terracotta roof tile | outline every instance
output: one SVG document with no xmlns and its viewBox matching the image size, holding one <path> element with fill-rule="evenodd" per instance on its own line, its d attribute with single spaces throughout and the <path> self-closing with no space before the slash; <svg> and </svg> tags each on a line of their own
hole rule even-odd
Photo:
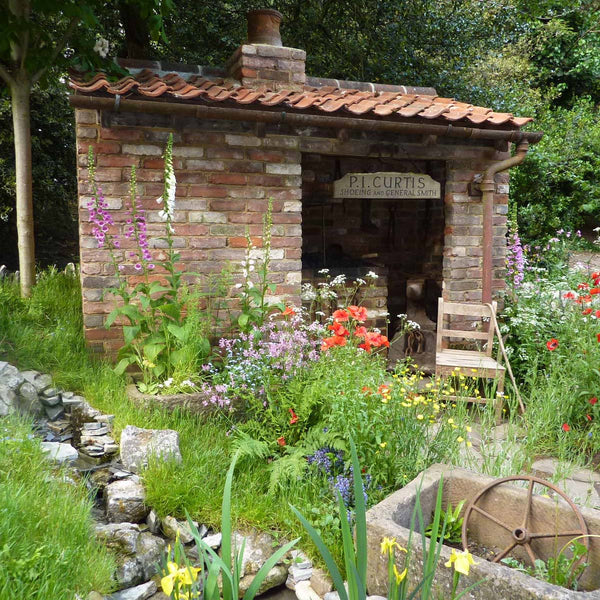
<svg viewBox="0 0 600 600">
<path fill-rule="evenodd" d="M 341 88 L 329 85 L 319 87 L 305 86 L 303 91 L 282 90 L 274 91 L 267 88 L 253 89 L 240 86 L 234 81 L 218 78 L 210 79 L 198 74 L 162 73 L 145 68 L 133 75 L 129 75 L 116 82 L 110 82 L 104 74 L 99 73 L 85 80 L 80 74 L 73 74 L 70 80 L 70 87 L 78 94 L 102 95 L 106 94 L 148 99 L 161 98 L 182 102 L 209 103 L 225 103 L 232 105 L 256 107 L 279 107 L 285 110 L 321 112 L 329 114 L 336 113 L 342 116 L 358 116 L 394 119 L 422 119 L 452 122 L 460 121 L 471 126 L 501 126 L 518 129 L 533 119 L 525 117 L 516 117 L 509 113 L 498 113 L 488 108 L 475 106 L 452 99 L 427 94 L 405 93 L 398 91 L 370 91 Z M 411 91 L 421 91 L 412 87 Z"/>
</svg>

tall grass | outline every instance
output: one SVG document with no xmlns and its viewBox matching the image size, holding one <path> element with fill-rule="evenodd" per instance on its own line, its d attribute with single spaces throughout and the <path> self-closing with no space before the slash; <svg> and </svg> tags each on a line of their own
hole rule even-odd
<svg viewBox="0 0 600 600">
<path fill-rule="evenodd" d="M 79 280 L 75 277 L 51 269 L 42 273 L 30 299 L 20 299 L 17 282 L 7 281 L 0 284 L 0 360 L 10 360 L 22 369 L 35 369 L 52 374 L 56 386 L 83 394 L 94 407 L 115 416 L 114 427 L 117 434 L 127 425 L 178 431 L 183 462 L 180 466 L 170 463 L 154 463 L 142 474 L 147 493 L 147 502 L 162 516 L 169 514 L 183 519 L 187 510 L 193 519 L 214 527 L 220 525 L 222 493 L 227 469 L 232 455 L 230 439 L 226 434 L 231 425 L 220 419 L 202 419 L 180 411 L 168 412 L 158 408 L 142 409 L 130 402 L 126 395 L 124 379 L 114 374 L 111 364 L 89 355 L 84 342 Z M 319 506 L 322 502 L 323 490 L 309 480 L 300 481 L 297 485 L 275 497 L 266 495 L 270 474 L 267 462 L 240 471 L 234 480 L 232 501 L 236 527 L 252 526 L 275 531 L 282 536 L 290 538 L 301 529 L 287 507 L 291 501 L 302 507 Z"/>
<path fill-rule="evenodd" d="M 110 591 L 114 564 L 109 552 L 95 541 L 90 513 L 91 503 L 84 486 L 68 480 L 63 472 L 52 472 L 52 466 L 44 456 L 38 440 L 31 437 L 31 428 L 26 422 L 12 418 L 5 418 L 0 423 L 0 600 L 28 599 L 33 600 L 72 600 L 76 592 L 83 597 L 92 590 L 103 592 Z"/>
</svg>

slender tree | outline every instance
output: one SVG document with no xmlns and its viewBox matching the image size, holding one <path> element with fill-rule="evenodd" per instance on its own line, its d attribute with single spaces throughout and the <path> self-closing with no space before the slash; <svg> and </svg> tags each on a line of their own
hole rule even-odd
<svg viewBox="0 0 600 600">
<path fill-rule="evenodd" d="M 99 54 L 106 54 L 97 44 L 94 52 L 95 37 L 90 33 L 97 29 L 98 23 L 95 15 L 98 9 L 103 9 L 100 0 L 0 0 L 0 77 L 6 84 L 10 93 L 14 133 L 16 184 L 16 205 L 19 263 L 21 291 L 23 296 L 29 296 L 35 280 L 35 250 L 33 226 L 32 169 L 30 116 L 31 91 L 35 85 L 52 76 L 57 77 L 71 63 L 90 68 L 99 62 Z M 172 6 L 171 0 L 122 0 L 121 5 L 130 7 L 129 15 L 136 14 L 147 19 L 149 36 L 162 33 L 162 13 L 168 11 Z M 68 46 L 78 34 L 79 45 L 77 54 Z"/>
</svg>

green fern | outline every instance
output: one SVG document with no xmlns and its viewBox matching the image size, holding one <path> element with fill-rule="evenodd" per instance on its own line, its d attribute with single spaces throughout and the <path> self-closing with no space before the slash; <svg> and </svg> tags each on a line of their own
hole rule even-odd
<svg viewBox="0 0 600 600">
<path fill-rule="evenodd" d="M 240 461 L 247 460 L 266 460 L 271 454 L 270 446 L 267 442 L 256 439 L 244 431 L 237 431 L 232 443 L 233 452 L 238 452 Z"/>
<path fill-rule="evenodd" d="M 289 454 L 281 457 L 270 464 L 270 478 L 268 492 L 270 496 L 277 492 L 285 490 L 289 486 L 293 484 L 303 477 L 307 464 L 304 454 L 298 449 L 296 449 Z"/>
</svg>

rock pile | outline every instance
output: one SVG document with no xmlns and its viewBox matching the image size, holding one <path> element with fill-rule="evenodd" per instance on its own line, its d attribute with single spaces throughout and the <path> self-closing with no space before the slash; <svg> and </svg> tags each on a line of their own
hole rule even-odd
<svg viewBox="0 0 600 600">
<path fill-rule="evenodd" d="M 199 556 L 189 524 L 169 516 L 162 519 L 145 504 L 145 490 L 138 474 L 152 459 L 181 463 L 178 433 L 172 430 L 154 430 L 128 426 L 121 432 L 120 447 L 112 435 L 113 415 L 104 414 L 94 408 L 82 396 L 53 387 L 51 376 L 34 371 L 20 371 L 9 363 L 0 361 L 0 417 L 16 413 L 33 415 L 36 420 L 36 432 L 49 459 L 73 467 L 73 478 L 82 477 L 97 500 L 94 516 L 96 523 L 96 536 L 115 551 L 117 562 L 115 578 L 119 591 L 105 599 L 94 592 L 88 600 L 163 600 L 167 597 L 156 589 L 157 567 L 168 543 L 172 545 L 178 536 L 191 562 L 198 561 Z M 312 567 L 311 560 L 295 549 L 271 569 L 260 588 L 261 593 L 283 584 L 295 591 L 299 600 L 317 600 L 331 590 L 331 583 L 325 573 Z M 239 548 L 244 543 L 240 597 L 248 588 L 256 574 L 279 545 L 272 536 L 263 532 L 233 532 L 232 548 Z M 194 523 L 201 537 L 213 550 L 218 551 L 221 545 L 222 535 L 201 524 Z"/>
</svg>

